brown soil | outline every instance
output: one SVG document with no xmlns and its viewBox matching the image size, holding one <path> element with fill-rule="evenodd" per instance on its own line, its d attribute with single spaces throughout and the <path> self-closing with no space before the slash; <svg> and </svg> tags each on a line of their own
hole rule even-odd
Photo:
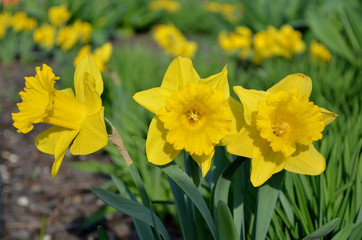
<svg viewBox="0 0 362 240">
<path fill-rule="evenodd" d="M 91 159 L 101 161 L 109 161 L 108 156 L 101 152 L 83 157 L 78 157 L 70 155 L 66 155 L 57 177 L 53 179 L 50 172 L 53 156 L 38 151 L 34 144 L 34 139 L 38 133 L 44 130 L 46 126 L 39 126 L 26 135 L 18 133 L 12 125 L 11 112 L 17 112 L 16 102 L 21 102 L 18 92 L 24 88 L 24 76 L 33 76 L 35 72 L 34 66 L 23 66 L 16 63 L 10 66 L 0 66 L 0 173 L 2 182 L 0 212 L 0 238 L 5 240 L 16 239 L 39 239 L 43 228 L 45 232 L 44 239 L 66 239 L 70 240 L 83 239 L 97 239 L 96 226 L 100 224 L 104 226 L 111 239 L 138 239 L 134 231 L 131 218 L 120 213 L 112 215 L 107 220 L 96 224 L 88 229 L 79 229 L 81 222 L 104 205 L 102 201 L 98 200 L 90 190 L 91 186 L 100 186 L 109 179 L 101 176 L 79 171 L 70 168 L 67 163 L 73 161 L 81 161 L 85 159 Z"/>
</svg>

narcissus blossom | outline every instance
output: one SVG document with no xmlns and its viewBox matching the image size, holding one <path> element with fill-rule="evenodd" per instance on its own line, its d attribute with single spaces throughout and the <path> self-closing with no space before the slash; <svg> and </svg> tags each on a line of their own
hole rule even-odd
<svg viewBox="0 0 362 240">
<path fill-rule="evenodd" d="M 244 111 L 245 124 L 237 136 L 227 147 L 228 152 L 237 155 L 252 158 L 252 164 L 251 181 L 254 186 L 259 186 L 269 179 L 273 174 L 285 169 L 292 172 L 309 175 L 320 175 L 325 169 L 325 159 L 314 147 L 312 143 L 322 138 L 322 132 L 325 126 L 334 120 L 337 115 L 323 108 L 318 107 L 308 100 L 312 89 L 312 83 L 310 78 L 301 73 L 289 75 L 266 91 L 247 90 L 240 86 L 234 87 L 234 90 L 242 102 Z"/>
<path fill-rule="evenodd" d="M 191 60 L 187 58 L 176 58 L 170 65 L 165 74 L 161 87 L 154 88 L 136 93 L 133 98 L 141 105 L 156 115 L 150 125 L 146 142 L 146 153 L 149 161 L 157 165 L 163 165 L 169 163 L 178 156 L 181 150 L 189 152 L 191 156 L 199 165 L 202 171 L 203 178 L 210 168 L 215 145 L 226 145 L 242 126 L 237 124 L 234 116 L 240 116 L 242 114 L 241 105 L 237 103 L 234 99 L 230 98 L 229 87 L 227 79 L 227 71 L 226 67 L 219 73 L 203 79 L 199 77 L 192 64 Z M 241 118 L 238 123 L 243 120 Z"/>
<path fill-rule="evenodd" d="M 65 24 L 70 18 L 71 16 L 71 12 L 67 9 L 66 5 L 60 5 L 58 6 L 54 6 L 49 8 L 48 11 L 48 16 L 50 21 L 52 25 L 57 27 L 58 26 Z"/>
<path fill-rule="evenodd" d="M 311 43 L 310 48 L 310 52 L 314 60 L 318 60 L 317 59 L 323 62 L 327 62 L 331 61 L 332 57 L 332 55 L 330 51 L 322 44 L 314 40 Z"/>
<path fill-rule="evenodd" d="M 56 90 L 54 87 L 55 82 L 60 78 L 55 76 L 50 67 L 44 64 L 42 68 L 37 67 L 35 77 L 25 77 L 25 90 L 19 93 L 22 99 L 22 103 L 18 103 L 19 112 L 12 114 L 14 125 L 19 133 L 27 133 L 33 129 L 33 124 L 40 123 L 45 123 L 53 125 L 53 126 L 41 133 L 36 138 L 35 143 L 38 149 L 45 153 L 54 155 L 55 159 L 51 173 L 54 178 L 57 174 L 60 166 L 67 150 L 71 143 L 70 152 L 75 155 L 83 155 L 92 153 L 104 147 L 108 143 L 108 139 L 104 121 L 104 108 L 100 96 L 103 91 L 103 83 L 101 75 L 93 59 L 86 55 L 77 66 L 74 78 L 75 96 L 72 89 Z"/>
</svg>

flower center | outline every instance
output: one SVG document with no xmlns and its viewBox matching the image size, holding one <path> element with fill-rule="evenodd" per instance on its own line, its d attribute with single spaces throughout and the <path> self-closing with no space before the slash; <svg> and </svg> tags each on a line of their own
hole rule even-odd
<svg viewBox="0 0 362 240">
<path fill-rule="evenodd" d="M 172 92 L 171 97 L 166 99 L 166 105 L 158 112 L 158 117 L 164 124 L 165 129 L 167 130 L 166 141 L 173 145 L 176 150 L 180 150 L 184 149 L 191 154 L 202 155 L 208 155 L 212 153 L 215 145 L 229 133 L 231 122 L 231 111 L 228 104 L 228 100 L 224 98 L 223 90 L 214 89 L 205 84 L 197 84 L 189 83 L 181 87 L 176 91 Z"/>
<path fill-rule="evenodd" d="M 313 142 L 322 138 L 322 132 L 325 126 L 325 124 L 322 119 L 322 115 L 319 111 L 318 106 L 314 105 L 313 102 L 309 102 L 308 98 L 302 95 L 298 95 L 298 89 L 294 88 L 288 92 L 284 91 L 280 91 L 276 93 L 269 94 L 266 100 L 258 103 L 258 112 L 256 118 L 256 125 L 261 137 L 267 140 L 274 151 L 280 151 L 287 157 L 293 154 L 296 149 L 296 143 L 304 145 L 309 145 Z"/>
</svg>

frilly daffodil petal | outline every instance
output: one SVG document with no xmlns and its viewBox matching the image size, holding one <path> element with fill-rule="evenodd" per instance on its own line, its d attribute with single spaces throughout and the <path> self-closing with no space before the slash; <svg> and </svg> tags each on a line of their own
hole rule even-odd
<svg viewBox="0 0 362 240">
<path fill-rule="evenodd" d="M 74 155 L 84 155 L 92 153 L 97 151 L 102 148 L 106 146 L 108 142 L 108 137 L 104 121 L 104 109 L 103 106 L 100 112 L 94 115 L 87 117 L 82 126 L 69 151 Z"/>
<path fill-rule="evenodd" d="M 232 120 L 230 129 L 230 133 L 224 138 L 221 140 L 219 145 L 224 146 L 230 143 L 238 134 L 238 133 L 245 124 L 245 121 L 243 115 L 243 109 L 242 105 L 233 98 L 230 97 L 228 101 L 232 114 Z"/>
<path fill-rule="evenodd" d="M 227 98 L 230 96 L 229 83 L 228 85 L 227 74 L 227 67 L 225 66 L 221 72 L 208 77 L 209 78 L 201 79 L 200 78 L 200 83 L 209 85 L 210 86 L 213 88 L 219 89 L 223 90 L 224 94 L 224 97 Z"/>
<path fill-rule="evenodd" d="M 200 155 L 192 154 L 191 156 L 198 164 L 200 167 L 202 174 L 202 178 L 204 178 L 210 169 L 211 164 L 212 162 L 212 158 L 214 155 L 215 151 L 214 151 L 209 155 L 204 155 L 198 156 Z"/>
<path fill-rule="evenodd" d="M 281 152 L 274 152 L 267 142 L 266 140 L 259 138 L 255 139 L 256 143 L 253 152 L 252 162 L 251 181 L 254 187 L 260 186 L 266 182 L 272 175 L 283 170 L 286 162 L 285 158 Z"/>
<path fill-rule="evenodd" d="M 319 112 L 322 113 L 323 118 L 323 122 L 327 125 L 333 121 L 334 121 L 334 120 L 338 115 L 323 108 L 319 107 Z"/>
<path fill-rule="evenodd" d="M 169 66 L 164 76 L 163 81 L 161 86 L 162 88 L 166 88 L 173 91 L 178 90 L 180 86 L 183 86 L 190 82 L 197 84 L 199 84 L 200 80 L 200 78 L 198 74 L 195 70 L 190 59 L 178 57 L 179 58 L 174 59 Z"/>
<path fill-rule="evenodd" d="M 166 98 L 170 97 L 171 96 L 171 92 L 170 90 L 166 88 L 157 87 L 151 89 L 139 92 L 136 93 L 133 97 L 136 102 L 148 110 L 155 114 L 158 114 L 159 110 L 166 104 Z"/>
<path fill-rule="evenodd" d="M 102 94 L 103 90 L 103 83 L 101 74 L 98 68 L 96 63 L 93 58 L 87 55 L 82 58 L 77 66 L 74 77 L 74 86 L 76 94 L 77 99 L 82 102 L 85 102 L 85 95 L 84 90 L 85 92 L 84 79 L 84 74 L 87 73 L 94 77 L 95 84 L 95 88 L 99 96 Z"/>
<path fill-rule="evenodd" d="M 84 76 L 84 81 L 83 79 L 84 85 L 85 107 L 87 116 L 91 116 L 98 113 L 102 107 L 102 102 L 101 98 L 96 89 L 95 80 L 93 76 L 88 73 L 84 73 L 83 78 Z"/>
<path fill-rule="evenodd" d="M 297 88 L 298 90 L 298 96 L 300 95 L 304 95 L 307 97 L 309 97 L 311 93 L 312 89 L 312 83 L 311 79 L 307 76 L 301 73 L 297 73 L 295 74 L 291 74 L 287 76 L 267 90 L 267 93 L 275 93 L 283 90 L 288 92 L 289 90 L 293 88 Z"/>
<path fill-rule="evenodd" d="M 307 146 L 301 145 L 299 146 L 298 146 L 297 150 L 294 154 L 287 158 L 285 167 L 284 168 L 289 171 L 301 174 L 312 175 L 318 175 L 322 173 L 325 169 L 326 167 L 326 163 L 324 157 L 315 149 L 313 145 L 312 145 Z"/>
<path fill-rule="evenodd" d="M 259 102 L 265 100 L 268 94 L 264 91 L 250 90 L 244 88 L 240 86 L 236 86 L 233 88 L 235 93 L 236 93 L 240 100 L 243 105 L 245 122 L 249 125 L 255 125 L 255 122 L 251 121 L 256 118 L 255 117 L 258 109 L 257 106 Z"/>
<path fill-rule="evenodd" d="M 253 154 L 254 145 L 253 144 L 255 136 L 258 137 L 258 133 L 255 129 L 245 125 L 245 126 L 241 128 L 241 129 L 237 135 L 227 146 L 227 151 L 232 154 L 250 158 L 252 158 Z"/>
<path fill-rule="evenodd" d="M 167 132 L 162 123 L 158 118 L 159 117 L 154 117 L 152 120 L 150 125 L 146 142 L 146 152 L 148 160 L 152 163 L 158 165 L 163 165 L 167 164 L 173 160 L 179 155 L 180 151 L 174 149 L 172 145 L 166 142 L 166 134 Z"/>
</svg>

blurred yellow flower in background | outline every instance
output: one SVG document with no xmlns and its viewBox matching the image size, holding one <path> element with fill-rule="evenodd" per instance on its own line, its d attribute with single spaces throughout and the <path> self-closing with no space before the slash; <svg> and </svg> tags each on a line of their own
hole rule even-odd
<svg viewBox="0 0 362 240">
<path fill-rule="evenodd" d="M 54 6 L 49 8 L 48 11 L 48 17 L 50 21 L 53 26 L 59 26 L 64 24 L 69 20 L 71 16 L 71 12 L 67 9 L 66 5 L 62 5 L 58 6 Z"/>
<path fill-rule="evenodd" d="M 111 43 L 107 42 L 100 47 L 95 49 L 94 53 L 91 52 L 91 46 L 89 45 L 83 46 L 74 60 L 74 66 L 77 66 L 80 60 L 86 55 L 88 55 L 92 57 L 96 63 L 98 68 L 101 72 L 105 71 L 106 67 L 107 64 L 112 54 L 113 48 Z"/>
<path fill-rule="evenodd" d="M 42 25 L 34 30 L 33 36 L 33 40 L 37 43 L 42 47 L 48 50 L 50 50 L 53 48 L 55 39 L 55 28 L 52 26 L 46 23 L 43 23 Z"/>
<path fill-rule="evenodd" d="M 228 54 L 232 54 L 233 52 L 237 51 L 239 55 L 242 59 L 246 59 L 250 53 L 251 51 L 252 37 L 252 33 L 250 29 L 246 27 L 242 26 L 238 26 L 235 31 L 228 34 L 225 30 L 224 30 L 219 33 L 218 40 L 219 44 L 224 51 Z"/>
<path fill-rule="evenodd" d="M 166 53 L 174 57 L 179 57 L 177 56 L 193 58 L 198 46 L 196 42 L 191 41 L 187 41 L 187 40 L 180 30 L 176 28 L 173 24 L 163 25 L 159 24 L 154 27 L 154 32 L 153 36 L 155 40 L 159 45 L 163 49 L 164 49 Z"/>
<path fill-rule="evenodd" d="M 60 46 L 63 51 L 66 51 L 72 48 L 77 44 L 78 38 L 78 33 L 74 27 L 72 26 L 66 26 L 61 28 L 60 28 L 57 35 L 56 44 Z"/>
<path fill-rule="evenodd" d="M 1 40 L 4 36 L 8 27 L 9 27 L 11 23 L 11 19 L 12 17 L 10 13 L 8 12 L 4 12 L 0 13 L 0 38 Z"/>
<path fill-rule="evenodd" d="M 86 22 L 78 20 L 74 22 L 73 27 L 75 32 L 77 32 L 79 40 L 84 44 L 87 44 L 90 40 L 92 32 L 93 29 L 91 24 L 88 22 Z"/>
<path fill-rule="evenodd" d="M 323 62 L 327 62 L 331 61 L 332 57 L 332 55 L 330 51 L 322 44 L 317 42 L 318 41 L 313 40 L 311 43 L 310 48 L 310 52 L 314 60 L 318 59 L 321 60 Z"/>
<path fill-rule="evenodd" d="M 51 172 L 53 177 L 56 176 L 68 147 L 72 144 L 70 151 L 73 155 L 83 155 L 95 152 L 107 145 L 108 139 L 104 121 L 104 108 L 100 96 L 103 91 L 103 83 L 101 75 L 93 59 L 86 55 L 80 62 L 75 71 L 74 79 L 75 95 L 71 89 L 56 90 L 54 87 L 55 81 L 60 78 L 55 76 L 50 67 L 44 64 L 42 69 L 37 66 L 35 77 L 25 77 L 25 90 L 19 93 L 22 99 L 22 103 L 18 103 L 19 112 L 12 114 L 14 125 L 19 133 L 27 133 L 33 129 L 33 124 L 40 123 L 45 123 L 53 125 L 53 126 L 41 133 L 36 138 L 35 143 L 38 149 L 45 153 L 54 155 L 55 159 Z"/>
<path fill-rule="evenodd" d="M 284 169 L 297 173 L 311 175 L 320 175 L 325 169 L 325 159 L 314 147 L 312 143 L 322 138 L 322 132 L 325 126 L 332 122 L 337 115 L 323 108 L 318 107 L 308 100 L 312 89 L 312 82 L 310 78 L 302 74 L 298 73 L 289 75 L 273 86 L 266 91 L 249 90 L 239 86 L 235 86 L 234 90 L 240 99 L 243 105 L 245 123 L 238 135 L 227 147 L 228 152 L 237 155 L 252 158 L 252 163 L 251 182 L 256 187 L 261 185 L 267 181 L 272 175 Z"/>
<path fill-rule="evenodd" d="M 293 54 L 297 54 L 301 53 L 305 51 L 305 44 L 302 39 L 302 35 L 301 32 L 295 30 L 289 25 L 283 25 L 280 30 L 277 36 L 277 40 L 282 50 L 280 54 L 282 56 L 286 58 L 290 58 Z"/>
<path fill-rule="evenodd" d="M 155 1 L 151 1 L 148 5 L 148 9 L 151 10 L 166 10 L 167 12 L 174 13 L 178 11 L 181 7 L 181 5 L 178 1 L 170 0 L 153 0 Z"/>
<path fill-rule="evenodd" d="M 28 31 L 33 29 L 36 27 L 37 23 L 36 19 L 32 18 L 29 18 L 26 12 L 17 12 L 12 16 L 11 21 L 11 25 L 15 32 Z"/>
<path fill-rule="evenodd" d="M 203 178 L 209 172 L 215 145 L 225 145 L 229 140 L 228 136 L 235 136 L 237 132 L 241 127 L 236 126 L 236 120 L 233 113 L 235 109 L 241 108 L 241 105 L 230 97 L 226 67 L 219 73 L 204 79 L 199 77 L 192 64 L 191 60 L 187 58 L 176 58 L 170 65 L 167 70 L 163 79 L 161 86 L 136 93 L 133 98 L 138 103 L 156 115 L 150 125 L 146 142 L 146 152 L 148 160 L 152 163 L 158 165 L 163 165 L 168 163 L 175 159 L 183 149 L 188 152 L 191 156 L 199 165 L 201 169 Z"/>
<path fill-rule="evenodd" d="M 228 3 L 223 4 L 218 2 L 209 1 L 205 3 L 205 8 L 210 12 L 217 13 L 221 15 L 227 20 L 232 23 L 236 23 L 238 20 L 237 16 L 236 18 L 236 13 L 242 11 L 242 8 L 240 7 L 236 7 L 235 5 Z"/>
</svg>

